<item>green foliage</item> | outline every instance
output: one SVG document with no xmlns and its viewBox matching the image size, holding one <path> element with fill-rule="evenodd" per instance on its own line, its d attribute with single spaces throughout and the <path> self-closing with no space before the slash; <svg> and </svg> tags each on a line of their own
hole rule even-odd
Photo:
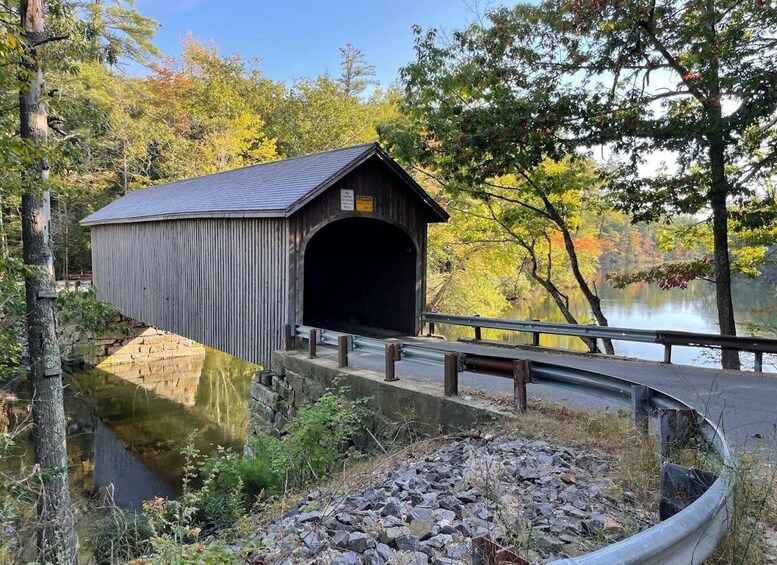
<svg viewBox="0 0 777 565">
<path fill-rule="evenodd" d="M 26 374 L 22 362 L 22 358 L 25 330 L 24 321 L 25 305 L 23 280 L 25 268 L 21 260 L 13 258 L 4 258 L 0 257 L 0 383 L 4 383 Z"/>
<path fill-rule="evenodd" d="M 286 426 L 280 438 L 266 433 L 255 439 L 250 445 L 253 459 L 270 461 L 274 479 L 273 484 L 268 487 L 276 493 L 286 487 L 300 488 L 313 481 L 319 480 L 327 474 L 333 472 L 346 456 L 345 451 L 349 441 L 363 428 L 366 417 L 364 405 L 368 399 L 351 400 L 347 398 L 347 386 L 326 392 L 314 402 L 302 407 Z"/>
<path fill-rule="evenodd" d="M 148 517 L 142 513 L 126 513 L 116 512 L 95 521 L 90 530 L 88 543 L 91 548 L 95 562 L 101 565 L 133 560 L 146 554 L 151 548 L 151 539 L 154 533 L 151 523 Z"/>
<path fill-rule="evenodd" d="M 121 314 L 119 310 L 109 303 L 98 298 L 96 287 L 92 286 L 86 290 L 64 291 L 59 293 L 57 297 L 58 316 L 62 323 L 76 323 L 81 331 L 89 335 L 96 336 L 118 331 Z"/>
</svg>

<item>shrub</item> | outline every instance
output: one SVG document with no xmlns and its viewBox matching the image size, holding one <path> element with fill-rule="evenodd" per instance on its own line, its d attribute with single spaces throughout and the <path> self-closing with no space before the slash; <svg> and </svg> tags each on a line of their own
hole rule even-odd
<svg viewBox="0 0 777 565">
<path fill-rule="evenodd" d="M 286 486 L 300 488 L 312 481 L 317 480 L 334 469 L 335 465 L 346 457 L 346 447 L 354 435 L 362 429 L 366 414 L 364 404 L 367 398 L 354 401 L 347 398 L 348 389 L 344 386 L 326 392 L 314 402 L 303 406 L 285 428 L 283 437 L 279 438 L 267 433 L 261 435 L 250 445 L 254 459 L 270 461 L 274 479 L 272 488 L 275 492 Z"/>
<path fill-rule="evenodd" d="M 121 312 L 111 304 L 98 298 L 96 287 L 92 286 L 84 291 L 77 290 L 60 292 L 57 297 L 57 313 L 61 322 L 68 323 L 76 323 L 81 331 L 93 335 L 102 335 L 122 329 L 117 322 L 121 317 Z"/>
</svg>

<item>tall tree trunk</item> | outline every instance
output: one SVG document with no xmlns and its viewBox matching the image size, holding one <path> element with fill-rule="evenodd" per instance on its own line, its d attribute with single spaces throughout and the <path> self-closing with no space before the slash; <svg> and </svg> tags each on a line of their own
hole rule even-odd
<svg viewBox="0 0 777 565">
<path fill-rule="evenodd" d="M 719 58 L 716 53 L 711 59 L 710 70 L 711 85 L 709 99 L 705 102 L 709 124 L 708 139 L 711 177 L 710 201 L 713 219 L 713 248 L 715 268 L 717 309 L 721 335 L 737 335 L 731 290 L 731 271 L 728 238 L 728 222 L 727 199 L 729 187 L 725 169 L 725 155 L 726 147 L 722 114 L 719 66 Z M 717 46 L 717 14 L 714 0 L 706 0 L 706 14 L 708 19 L 711 41 Z M 740 370 L 740 359 L 737 351 L 723 349 L 722 354 L 722 366 L 726 369 Z"/>
<path fill-rule="evenodd" d="M 24 177 L 25 189 L 22 199 L 22 229 L 24 262 L 32 268 L 25 278 L 30 365 L 33 390 L 32 406 L 36 460 L 40 470 L 40 485 L 38 505 L 38 545 L 40 562 L 74 564 L 77 560 L 74 520 L 68 487 L 65 420 L 62 375 L 55 323 L 55 301 L 56 293 L 50 232 L 50 194 L 44 185 L 48 175 L 48 163 L 43 159 L 30 166 Z M 20 90 L 20 121 L 22 138 L 31 141 L 34 150 L 42 150 L 47 140 L 47 114 L 43 99 L 44 80 L 39 58 L 39 49 L 45 39 L 43 0 L 20 0 L 21 24 L 25 33 L 26 46 L 24 67 L 29 81 Z"/>
<path fill-rule="evenodd" d="M 716 297 L 719 325 L 721 335 L 736 335 L 736 329 L 731 288 L 731 271 L 728 240 L 728 214 L 726 202 L 727 192 L 727 182 L 724 169 L 725 165 L 723 147 L 716 147 L 712 144 L 709 150 L 712 178 L 711 204 L 713 219 L 713 230 L 714 256 L 716 284 Z M 740 370 L 740 359 L 737 351 L 724 349 L 722 353 L 722 368 Z"/>
</svg>

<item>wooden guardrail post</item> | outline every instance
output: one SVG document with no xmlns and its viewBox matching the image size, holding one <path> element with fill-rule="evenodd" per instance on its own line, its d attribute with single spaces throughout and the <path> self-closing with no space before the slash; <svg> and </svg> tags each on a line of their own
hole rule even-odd
<svg viewBox="0 0 777 565">
<path fill-rule="evenodd" d="M 291 324 L 285 324 L 284 329 L 284 333 L 283 340 L 284 350 L 289 351 L 293 349 L 293 345 L 292 328 Z"/>
<path fill-rule="evenodd" d="M 348 336 L 342 335 L 338 337 L 338 367 L 341 368 L 348 367 Z"/>
<path fill-rule="evenodd" d="M 538 332 L 532 332 L 532 346 L 537 347 L 541 346 L 540 345 L 540 335 L 542 335 Z M 537 322 L 541 321 L 538 319 L 533 319 L 533 321 Z"/>
<path fill-rule="evenodd" d="M 385 381 L 390 382 L 398 380 L 395 374 L 395 360 L 396 362 L 395 344 L 391 343 L 385 345 Z"/>
<path fill-rule="evenodd" d="M 647 436 L 649 428 L 650 405 L 649 407 L 650 391 L 649 387 L 640 385 L 633 385 L 631 397 L 632 401 L 632 418 L 634 426 L 642 435 Z"/>
<path fill-rule="evenodd" d="M 754 354 L 755 357 L 754 362 L 754 372 L 763 372 L 763 351 L 755 351 Z"/>
<path fill-rule="evenodd" d="M 316 349 L 318 334 L 318 330 L 312 329 L 310 331 L 308 342 L 308 358 L 312 359 L 316 358 Z"/>
<path fill-rule="evenodd" d="M 528 403 L 527 396 L 526 384 L 531 382 L 531 364 L 529 360 L 514 360 L 513 365 L 514 395 L 514 402 L 516 407 L 520 413 L 526 412 Z"/>
<path fill-rule="evenodd" d="M 459 361 L 458 355 L 454 353 L 446 353 L 444 357 L 444 396 L 458 396 L 458 383 Z"/>
</svg>

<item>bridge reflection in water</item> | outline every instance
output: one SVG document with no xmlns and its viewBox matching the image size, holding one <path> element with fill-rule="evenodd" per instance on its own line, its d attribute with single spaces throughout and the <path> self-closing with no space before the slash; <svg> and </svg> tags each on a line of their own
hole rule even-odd
<svg viewBox="0 0 777 565">
<path fill-rule="evenodd" d="M 112 485 L 116 503 L 123 508 L 139 508 L 143 501 L 154 496 L 174 496 L 179 493 L 185 459 L 180 450 L 190 444 L 206 454 L 219 445 L 242 451 L 244 441 L 250 381 L 258 367 L 209 348 L 205 356 L 184 357 L 148 363 L 113 366 L 109 370 L 87 369 L 74 372 L 69 378 L 66 405 L 73 433 L 69 439 L 69 460 L 74 485 L 84 494 Z"/>
</svg>

